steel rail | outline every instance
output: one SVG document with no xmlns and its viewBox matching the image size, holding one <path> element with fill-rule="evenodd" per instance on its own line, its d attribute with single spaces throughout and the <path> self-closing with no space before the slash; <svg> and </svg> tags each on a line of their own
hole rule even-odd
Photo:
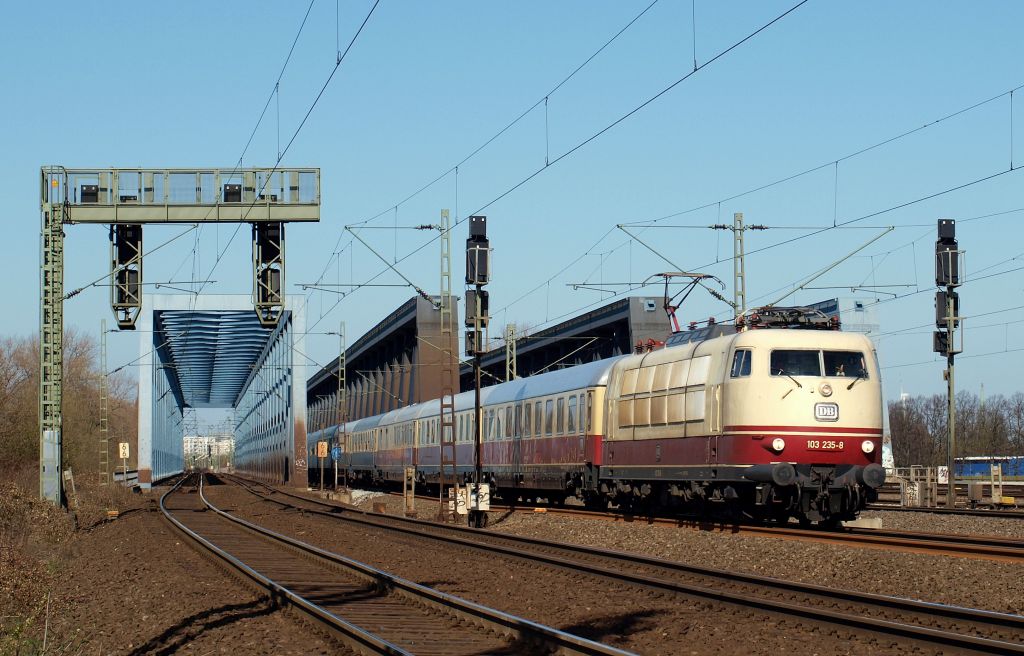
<svg viewBox="0 0 1024 656">
<path fill-rule="evenodd" d="M 756 575 L 695 566 L 637 554 L 505 534 L 499 535 L 465 527 L 438 524 L 417 519 L 374 513 L 306 497 L 279 489 L 261 482 L 231 477 L 242 482 L 250 492 L 273 503 L 305 512 L 435 540 L 598 576 L 646 587 L 758 610 L 795 616 L 810 620 L 979 653 L 996 654 L 1024 654 L 1024 643 L 989 638 L 805 605 L 794 604 L 767 597 L 758 597 L 721 590 L 717 587 L 686 584 L 645 574 L 623 571 L 622 566 L 642 566 L 724 582 L 821 598 L 834 602 L 852 603 L 871 608 L 942 618 L 999 632 L 1009 631 L 1024 637 L 1024 616 L 954 606 L 788 581 Z M 316 505 L 330 507 L 330 511 L 308 509 L 261 494 L 247 485 L 254 483 L 278 494 Z M 609 561 L 612 567 L 579 560 L 581 554 Z M 537 548 L 570 553 L 569 558 L 538 552 Z M 439 529 L 466 537 L 443 536 L 436 533 Z M 503 541 L 515 546 L 496 544 Z"/>
<path fill-rule="evenodd" d="M 1003 562 L 1024 563 L 1024 541 L 994 536 L 966 535 L 862 528 L 852 527 L 839 530 L 812 529 L 778 526 L 765 526 L 754 524 L 728 524 L 692 519 L 641 516 L 573 508 L 542 508 L 544 513 L 580 516 L 616 521 L 668 525 L 723 532 L 744 533 L 774 537 L 876 548 L 897 548 L 908 552 L 929 553 L 959 557 L 970 557 Z M 515 510 L 519 508 L 492 505 L 492 508 Z M 527 507 L 520 510 L 536 512 L 535 507 Z"/>
<path fill-rule="evenodd" d="M 875 504 L 868 504 L 864 509 L 871 511 L 900 512 L 914 512 L 984 517 L 1001 518 L 1024 519 L 1024 510 L 995 510 L 973 509 L 952 509 L 939 507 L 935 508 L 923 507 L 909 507 L 880 503 Z"/>
<path fill-rule="evenodd" d="M 490 504 L 493 511 L 530 512 L 585 517 L 616 522 L 671 526 L 718 532 L 741 533 L 880 549 L 896 548 L 911 553 L 929 553 L 958 557 L 967 557 L 1004 562 L 1024 563 L 1024 541 L 996 536 L 901 531 L 852 527 L 836 530 L 719 522 L 695 517 L 674 517 L 641 515 L 581 508 L 534 505 L 512 505 Z M 316 501 L 298 495 L 305 500 Z"/>
<path fill-rule="evenodd" d="M 177 491 L 191 476 L 181 478 L 160 500 L 160 508 L 166 518 L 181 532 L 215 557 L 230 570 L 239 573 L 258 589 L 266 591 L 273 603 L 289 606 L 307 619 L 311 620 L 347 645 L 363 653 L 398 655 L 411 655 L 411 653 L 376 636 L 344 620 L 258 572 L 188 527 L 174 516 L 172 511 L 168 510 L 165 503 L 168 497 Z"/>
<path fill-rule="evenodd" d="M 200 497 L 205 507 L 220 517 L 250 532 L 361 578 L 371 581 L 380 589 L 395 592 L 412 601 L 486 629 L 564 654 L 592 656 L 630 656 L 629 652 L 459 598 L 387 573 L 375 568 L 264 528 L 217 508 L 205 496 L 201 480 Z M 378 636 L 310 601 L 299 594 L 262 574 L 184 525 L 165 507 L 164 500 L 181 486 L 184 479 L 161 498 L 161 508 L 170 521 L 187 535 L 271 594 L 272 601 L 284 600 L 322 625 L 351 647 L 371 654 L 409 654 L 413 653 Z"/>
</svg>

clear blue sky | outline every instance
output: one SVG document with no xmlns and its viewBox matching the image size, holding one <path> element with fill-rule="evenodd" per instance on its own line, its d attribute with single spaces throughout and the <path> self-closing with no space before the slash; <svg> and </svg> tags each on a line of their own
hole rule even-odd
<svg viewBox="0 0 1024 656">
<path fill-rule="evenodd" d="M 495 251 L 495 282 L 489 287 L 496 322 L 538 326 L 602 302 L 601 292 L 574 290 L 565 283 L 638 281 L 671 267 L 613 227 L 711 203 L 712 207 L 662 222 L 703 227 L 744 211 L 747 222 L 775 226 L 824 226 L 863 216 L 997 173 L 1024 162 L 1024 89 L 1014 99 L 1016 153 L 1011 153 L 1011 105 L 1007 96 L 838 164 L 754 194 L 718 203 L 721 199 L 836 159 L 1024 84 L 1019 30 L 1024 14 L 1021 3 L 846 2 L 811 1 L 485 210 Z M 154 167 L 235 165 L 277 78 L 307 3 L 114 3 L 9 4 L 0 31 L 0 146 L 10 295 L 15 301 L 3 333 L 28 336 L 38 326 L 38 172 L 40 165 Z M 288 292 L 328 271 L 325 283 L 367 282 L 385 266 L 341 230 L 387 210 L 454 165 L 556 85 L 649 4 L 649 0 L 494 3 L 383 0 L 281 164 L 322 168 L 323 221 L 288 229 Z M 895 293 L 922 292 L 876 306 L 883 333 L 926 324 L 932 315 L 932 251 L 936 218 L 956 218 L 970 273 L 999 274 L 964 286 L 961 306 L 967 316 L 1015 308 L 968 321 L 965 356 L 1015 349 L 1024 325 L 1023 272 L 1002 273 L 1024 265 L 1023 211 L 963 223 L 964 219 L 1024 208 L 1021 172 L 1014 171 L 958 191 L 749 256 L 748 296 L 763 302 L 859 246 L 890 224 L 896 229 L 816 282 L 815 286 L 914 285 L 884 288 Z M 790 7 L 792 2 L 696 2 L 696 44 L 689 1 L 662 0 L 547 100 L 547 143 L 543 104 L 458 170 L 440 182 L 369 225 L 434 223 L 444 206 L 465 216 L 605 126 L 691 70 L 695 54 L 700 65 Z M 372 2 L 316 0 L 279 89 L 246 157 L 246 166 L 273 165 L 279 124 L 282 141 L 290 137 L 335 63 L 336 43 L 347 44 Z M 206 292 L 250 293 L 249 228 L 241 229 L 211 274 L 217 255 L 230 241 L 233 225 L 190 234 L 146 261 L 146 281 L 213 279 Z M 887 395 L 941 392 L 944 386 L 927 326 L 879 340 Z M 410 289 L 371 286 L 344 298 L 314 293 L 308 298 L 310 332 L 333 331 L 343 319 L 353 340 L 412 294 Z M 652 228 L 637 234 L 681 267 L 715 273 L 730 283 L 730 236 L 704 229 Z M 69 290 L 102 276 L 108 265 L 106 231 L 100 227 L 71 226 L 65 282 Z M 1018 378 L 1003 373 L 1024 363 L 1023 352 L 960 359 L 957 376 L 962 388 L 1008 394 L 1020 389 Z M 108 288 L 92 287 L 67 303 L 67 325 L 94 332 L 107 310 Z M 370 230 L 361 234 L 388 257 L 402 257 L 429 238 L 423 232 Z M 439 284 L 437 244 L 398 264 L 402 272 L 432 293 Z M 684 321 L 726 314 L 723 304 L 696 293 L 680 313 Z M 111 368 L 138 356 L 138 336 L 128 333 L 111 336 Z M 780 228 L 748 234 L 748 252 L 810 232 Z M 337 354 L 335 336 L 310 335 L 309 356 L 322 364 Z M 146 228 L 148 248 L 174 235 L 181 226 Z M 851 291 L 813 290 L 796 293 L 795 301 L 810 302 Z M 888 294 L 857 292 L 868 304 Z M 456 287 L 461 290 L 462 259 L 457 258 Z M 464 227 L 452 239 L 461 255 Z M 376 282 L 400 282 L 389 272 Z"/>
</svg>

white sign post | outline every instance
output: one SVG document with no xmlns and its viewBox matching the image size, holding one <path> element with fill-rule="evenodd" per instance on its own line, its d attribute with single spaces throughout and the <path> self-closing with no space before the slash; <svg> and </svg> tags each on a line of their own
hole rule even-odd
<svg viewBox="0 0 1024 656">
<path fill-rule="evenodd" d="M 129 457 L 129 442 L 119 442 L 119 455 L 122 460 L 123 478 L 123 484 L 127 484 L 127 460 Z"/>
<path fill-rule="evenodd" d="M 324 491 L 324 460 L 327 456 L 329 446 L 327 441 L 318 441 L 316 451 L 319 462 L 320 480 L 320 490 Z"/>
</svg>

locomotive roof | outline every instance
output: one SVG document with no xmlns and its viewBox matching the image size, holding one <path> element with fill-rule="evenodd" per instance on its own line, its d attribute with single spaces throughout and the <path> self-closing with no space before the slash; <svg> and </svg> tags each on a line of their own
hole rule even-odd
<svg viewBox="0 0 1024 656">
<path fill-rule="evenodd" d="M 867 336 L 861 333 L 815 330 L 757 329 L 754 329 L 735 334 L 733 343 L 735 347 L 748 346 L 771 346 L 801 348 L 872 348 L 870 340 Z"/>
</svg>

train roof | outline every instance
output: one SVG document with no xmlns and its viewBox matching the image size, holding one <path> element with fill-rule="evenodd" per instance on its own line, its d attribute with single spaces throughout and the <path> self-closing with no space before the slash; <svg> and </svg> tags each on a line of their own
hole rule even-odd
<svg viewBox="0 0 1024 656">
<path fill-rule="evenodd" d="M 482 391 L 488 392 L 485 402 L 494 404 L 511 402 L 539 396 L 544 396 L 582 388 L 606 386 L 612 368 L 617 361 L 626 356 L 619 356 L 570 367 L 525 378 L 518 379 L 486 388 Z M 472 400 L 472 392 L 468 392 L 469 397 Z"/>
<path fill-rule="evenodd" d="M 625 356 L 619 356 L 506 382 L 481 389 L 481 400 L 484 405 L 514 402 L 541 396 L 545 396 L 582 388 L 606 386 L 614 363 Z M 433 400 L 400 408 L 369 419 L 375 419 L 374 424 L 361 424 L 364 420 L 354 421 L 349 431 L 357 431 L 437 415 L 440 411 L 440 400 Z M 475 391 L 466 391 L 455 396 L 455 411 L 471 410 L 475 403 Z"/>
</svg>

